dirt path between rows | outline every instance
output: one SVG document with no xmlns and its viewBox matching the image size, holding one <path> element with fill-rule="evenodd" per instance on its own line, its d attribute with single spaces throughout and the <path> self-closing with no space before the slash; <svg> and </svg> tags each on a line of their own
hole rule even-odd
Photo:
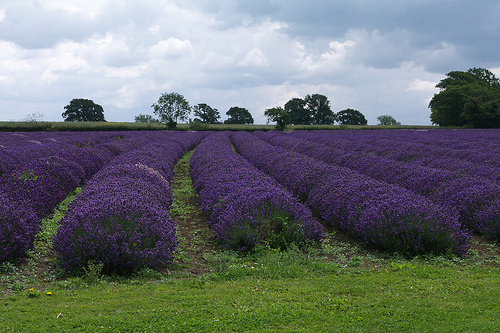
<svg viewBox="0 0 500 333">
<path fill-rule="evenodd" d="M 210 269 L 203 258 L 204 255 L 218 249 L 213 231 L 208 228 L 207 221 L 207 217 L 203 213 L 200 206 L 198 196 L 192 185 L 191 179 L 189 173 L 189 163 L 192 151 L 184 155 L 182 159 L 178 162 L 174 170 L 175 175 L 171 185 L 174 201 L 170 215 L 175 222 L 177 227 L 177 235 L 180 242 L 175 254 L 177 263 L 181 265 L 181 269 L 194 275 L 198 275 L 210 272 Z"/>
</svg>

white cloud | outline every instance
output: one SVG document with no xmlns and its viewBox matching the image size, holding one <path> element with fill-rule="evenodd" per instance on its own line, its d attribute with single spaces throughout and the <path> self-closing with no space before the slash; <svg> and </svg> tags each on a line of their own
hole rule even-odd
<svg viewBox="0 0 500 333">
<path fill-rule="evenodd" d="M 409 85 L 406 89 L 405 91 L 434 91 L 436 90 L 435 85 L 436 87 L 437 82 L 426 81 L 418 79 L 414 79 Z"/>
<path fill-rule="evenodd" d="M 104 107 L 107 120 L 132 121 L 135 115 L 147 112 L 162 92 L 176 91 L 184 95 L 192 104 L 207 103 L 224 114 L 233 105 L 249 108 L 257 123 L 266 123 L 263 113 L 266 108 L 284 105 L 289 99 L 315 93 L 323 94 L 330 98 L 334 112 L 349 107 L 362 111 L 371 123 L 376 123 L 376 115 L 390 114 L 403 123 L 429 124 L 428 102 L 435 90 L 434 86 L 449 70 L 465 70 L 470 67 L 494 67 L 498 77 L 500 65 L 494 44 L 482 48 L 482 57 L 477 57 L 463 41 L 465 37 L 454 30 L 434 29 L 432 19 L 446 13 L 443 6 L 427 1 L 418 5 L 407 3 L 391 6 L 372 1 L 361 6 L 359 1 L 317 1 L 314 6 L 295 0 L 262 0 L 248 5 L 242 0 L 235 1 L 219 0 L 210 1 L 134 0 L 123 2 L 108 0 L 41 1 L 23 0 L 7 0 L 0 3 L 0 120 L 12 119 L 12 107 L 26 113 L 43 112 L 46 120 L 61 120 L 62 109 L 72 98 L 83 97 L 93 99 Z M 468 27 L 471 36 L 479 36 L 476 30 L 479 24 Z M 488 18 L 488 29 L 494 30 L 496 22 Z M 417 18 L 428 20 L 424 27 Z M 475 6 L 484 8 L 489 0 Z M 375 8 L 382 16 L 372 15 Z M 423 9 L 442 10 L 432 13 Z M 446 14 L 442 20 L 452 20 Z M 347 15 L 338 15 L 341 10 Z"/>
<path fill-rule="evenodd" d="M 258 48 L 254 48 L 246 54 L 246 55 L 242 60 L 238 62 L 238 65 L 245 66 L 265 67 L 269 65 L 269 62 L 265 54 Z"/>
<path fill-rule="evenodd" d="M 495 67 L 497 68 L 491 68 L 490 70 L 499 80 L 500 78 L 500 67 Z"/>
<path fill-rule="evenodd" d="M 191 42 L 188 40 L 182 40 L 172 37 L 167 38 L 169 39 L 159 41 L 159 42 L 150 48 L 150 53 L 153 58 L 159 58 L 174 59 L 184 55 L 192 51 L 193 49 Z"/>
</svg>

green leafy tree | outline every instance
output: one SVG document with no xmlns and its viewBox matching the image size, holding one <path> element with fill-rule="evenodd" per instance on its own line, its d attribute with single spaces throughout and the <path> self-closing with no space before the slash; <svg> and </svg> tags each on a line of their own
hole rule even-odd
<svg viewBox="0 0 500 333">
<path fill-rule="evenodd" d="M 220 115 L 219 110 L 215 109 L 204 103 L 202 103 L 193 107 L 193 112 L 196 117 L 199 117 L 194 119 L 195 123 L 197 121 L 204 123 L 211 124 L 215 124 L 219 123 Z"/>
<path fill-rule="evenodd" d="M 396 121 L 396 119 L 389 115 L 380 115 L 382 116 L 378 116 L 377 119 L 379 121 L 379 125 L 401 125 L 401 123 Z"/>
<path fill-rule="evenodd" d="M 105 122 L 103 107 L 99 105 L 88 99 L 73 99 L 70 104 L 64 107 L 66 111 L 61 114 L 65 121 L 71 121 L 76 122 L 80 121 L 99 122 Z"/>
<path fill-rule="evenodd" d="M 152 105 L 154 110 L 154 114 L 160 118 L 160 122 L 166 124 L 171 129 L 175 128 L 178 121 L 184 121 L 188 119 L 189 114 L 191 110 L 190 106 L 188 102 L 184 97 L 184 96 L 174 92 L 170 93 L 163 93 L 160 97 L 157 102 Z"/>
<path fill-rule="evenodd" d="M 332 124 L 336 121 L 336 117 L 330 107 L 330 102 L 326 96 L 318 94 L 314 94 L 312 95 L 308 95 L 304 98 L 305 104 L 305 109 L 308 111 L 312 118 L 312 124 L 317 125 L 328 125 Z"/>
<path fill-rule="evenodd" d="M 224 121 L 224 124 L 253 124 L 254 120 L 251 114 L 247 109 L 239 107 L 231 107 L 226 113 L 229 117 L 228 119 Z"/>
<path fill-rule="evenodd" d="M 471 68 L 467 72 L 459 71 L 453 71 L 447 74 L 447 77 L 439 82 L 435 87 L 440 88 L 440 92 L 434 95 L 429 104 L 431 111 L 430 116 L 432 123 L 442 126 L 464 126 L 476 128 L 500 128 L 500 83 L 493 73 L 486 69 L 480 68 Z"/>
<path fill-rule="evenodd" d="M 138 123 L 159 123 L 159 120 L 154 118 L 150 115 L 144 114 L 140 114 L 137 116 L 135 116 L 135 122 Z"/>
<path fill-rule="evenodd" d="M 284 111 L 290 115 L 290 123 L 294 125 L 308 125 L 312 124 L 313 120 L 312 114 L 305 107 L 306 103 L 303 99 L 299 98 L 293 98 L 284 105 Z"/>
<path fill-rule="evenodd" d="M 277 107 L 275 108 L 271 108 L 266 110 L 264 114 L 268 119 L 268 121 L 276 122 L 275 130 L 283 131 L 290 122 L 291 117 L 289 113 L 285 111 L 282 107 Z"/>
<path fill-rule="evenodd" d="M 340 123 L 340 124 L 347 125 L 366 125 L 367 121 L 364 115 L 359 111 L 350 108 L 337 112 L 337 118 Z"/>
</svg>

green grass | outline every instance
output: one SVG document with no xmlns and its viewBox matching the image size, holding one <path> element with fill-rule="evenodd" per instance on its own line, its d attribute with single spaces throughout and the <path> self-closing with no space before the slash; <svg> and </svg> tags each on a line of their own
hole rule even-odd
<svg viewBox="0 0 500 333">
<path fill-rule="evenodd" d="M 36 245 L 25 264 L 15 265 L 8 263 L 0 265 L 0 332 L 278 332 L 500 332 L 500 250 L 497 244 L 475 239 L 467 257 L 417 257 L 410 260 L 395 255 L 370 252 L 338 233 L 329 232 L 321 246 L 309 248 L 304 252 L 294 248 L 282 252 L 264 247 L 257 248 L 254 254 L 242 255 L 213 247 L 199 247 L 209 240 L 209 232 L 201 227 L 204 218 L 195 204 L 196 198 L 187 170 L 190 154 L 186 154 L 175 169 L 177 179 L 173 181 L 175 220 L 186 224 L 183 230 L 178 261 L 161 272 L 145 269 L 127 277 L 102 276 L 96 266 L 90 265 L 83 276 L 64 276 L 51 256 L 51 239 L 67 204 L 74 194 L 65 201 L 51 218 L 45 220 Z M 198 261 L 206 267 L 202 272 L 192 273 L 192 268 Z M 205 252 L 198 258 L 188 257 L 201 249 Z"/>
<path fill-rule="evenodd" d="M 235 261 L 219 272 L 188 279 L 165 276 L 155 281 L 138 277 L 122 281 L 103 281 L 80 288 L 66 290 L 55 287 L 49 297 L 43 289 L 38 297 L 31 297 L 28 290 L 2 298 L 0 331 L 62 332 L 67 331 L 89 332 L 142 331 L 204 332 L 211 331 L 237 332 L 318 331 L 351 332 L 498 332 L 500 325 L 498 270 L 479 267 L 444 266 L 417 261 L 410 264 L 385 265 L 372 269 L 354 268 L 332 263 L 328 265 L 303 261 L 292 265 L 287 255 L 268 251 L 259 258 L 231 259 Z"/>
</svg>

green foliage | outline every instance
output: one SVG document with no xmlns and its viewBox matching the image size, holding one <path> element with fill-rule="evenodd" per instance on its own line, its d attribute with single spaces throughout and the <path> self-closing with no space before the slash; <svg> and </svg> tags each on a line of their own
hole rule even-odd
<svg viewBox="0 0 500 333">
<path fill-rule="evenodd" d="M 36 181 L 39 177 L 39 175 L 35 175 L 32 169 L 29 170 L 24 171 L 19 171 L 13 174 L 13 177 L 15 177 L 23 181 Z"/>
<path fill-rule="evenodd" d="M 137 116 L 135 116 L 135 123 L 157 123 L 161 122 L 159 120 L 154 118 L 150 115 L 144 114 L 140 114 Z"/>
<path fill-rule="evenodd" d="M 304 247 L 306 244 L 304 233 L 299 221 L 294 220 L 288 213 L 280 209 L 268 207 L 264 202 L 261 206 L 257 207 L 249 214 L 251 217 L 241 221 L 225 235 L 225 239 L 229 247 L 234 250 L 241 250 L 249 252 L 254 251 L 255 246 L 259 246 L 264 243 L 271 248 L 275 248 L 283 250 L 293 246 Z"/>
<path fill-rule="evenodd" d="M 152 105 L 154 110 L 154 114 L 158 116 L 161 123 L 166 123 L 169 129 L 174 129 L 176 126 L 178 121 L 183 121 L 187 120 L 191 109 L 187 100 L 181 95 L 177 93 L 173 92 L 171 93 L 162 93 L 157 102 Z"/>
<path fill-rule="evenodd" d="M 231 107 L 226 113 L 229 117 L 228 119 L 224 121 L 224 124 L 253 124 L 254 120 L 251 114 L 247 109 L 239 107 Z"/>
<path fill-rule="evenodd" d="M 204 103 L 202 103 L 193 107 L 193 112 L 196 117 L 199 117 L 194 119 L 194 123 L 198 121 L 202 123 L 209 124 L 215 124 L 219 123 L 220 115 L 219 110 L 215 109 Z"/>
<path fill-rule="evenodd" d="M 104 116 L 104 112 L 102 106 L 95 104 L 92 100 L 86 99 L 73 99 L 70 104 L 64 107 L 65 111 L 62 115 L 65 121 L 80 122 L 105 122 Z"/>
<path fill-rule="evenodd" d="M 194 122 L 189 123 L 189 130 L 194 131 L 206 131 L 210 130 L 210 128 L 209 124 L 203 123 L 198 121 L 194 121 Z"/>
<path fill-rule="evenodd" d="M 102 276 L 102 272 L 104 267 L 104 263 L 96 263 L 92 260 L 91 260 L 87 262 L 87 266 L 83 267 L 85 274 L 85 280 L 89 283 L 96 283 Z"/>
<path fill-rule="evenodd" d="M 364 125 L 368 124 L 366 119 L 362 113 L 356 110 L 348 108 L 337 113 L 337 118 L 341 125 Z"/>
<path fill-rule="evenodd" d="M 304 100 L 300 98 L 293 98 L 286 103 L 284 107 L 284 111 L 290 115 L 290 123 L 294 125 L 311 125 L 313 121 L 312 114 L 305 108 L 306 104 Z"/>
<path fill-rule="evenodd" d="M 290 124 L 291 118 L 290 114 L 286 112 L 285 111 L 282 107 L 278 107 L 274 108 L 271 108 L 266 110 L 264 114 L 268 119 L 268 121 L 276 122 L 275 129 L 279 131 L 281 131 L 285 130 L 286 126 Z"/>
<path fill-rule="evenodd" d="M 396 121 L 396 119 L 389 115 L 380 115 L 382 116 L 378 116 L 377 119 L 379 122 L 378 126 L 379 125 L 384 125 L 388 126 L 397 125 L 401 125 L 401 123 Z"/>
<path fill-rule="evenodd" d="M 306 95 L 304 99 L 305 105 L 305 109 L 308 111 L 312 118 L 312 125 L 328 125 L 333 124 L 336 120 L 336 116 L 333 112 L 330 107 L 330 102 L 326 96 L 318 94 L 311 95 Z"/>
<path fill-rule="evenodd" d="M 467 72 L 457 71 L 453 71 L 447 74 L 447 77 L 439 82 L 436 87 L 441 89 L 440 93 L 435 94 L 429 104 L 431 111 L 430 116 L 432 123 L 442 126 L 465 126 L 475 128 L 500 128 L 500 83 L 493 73 L 486 69 L 480 68 L 471 68 Z"/>
</svg>

